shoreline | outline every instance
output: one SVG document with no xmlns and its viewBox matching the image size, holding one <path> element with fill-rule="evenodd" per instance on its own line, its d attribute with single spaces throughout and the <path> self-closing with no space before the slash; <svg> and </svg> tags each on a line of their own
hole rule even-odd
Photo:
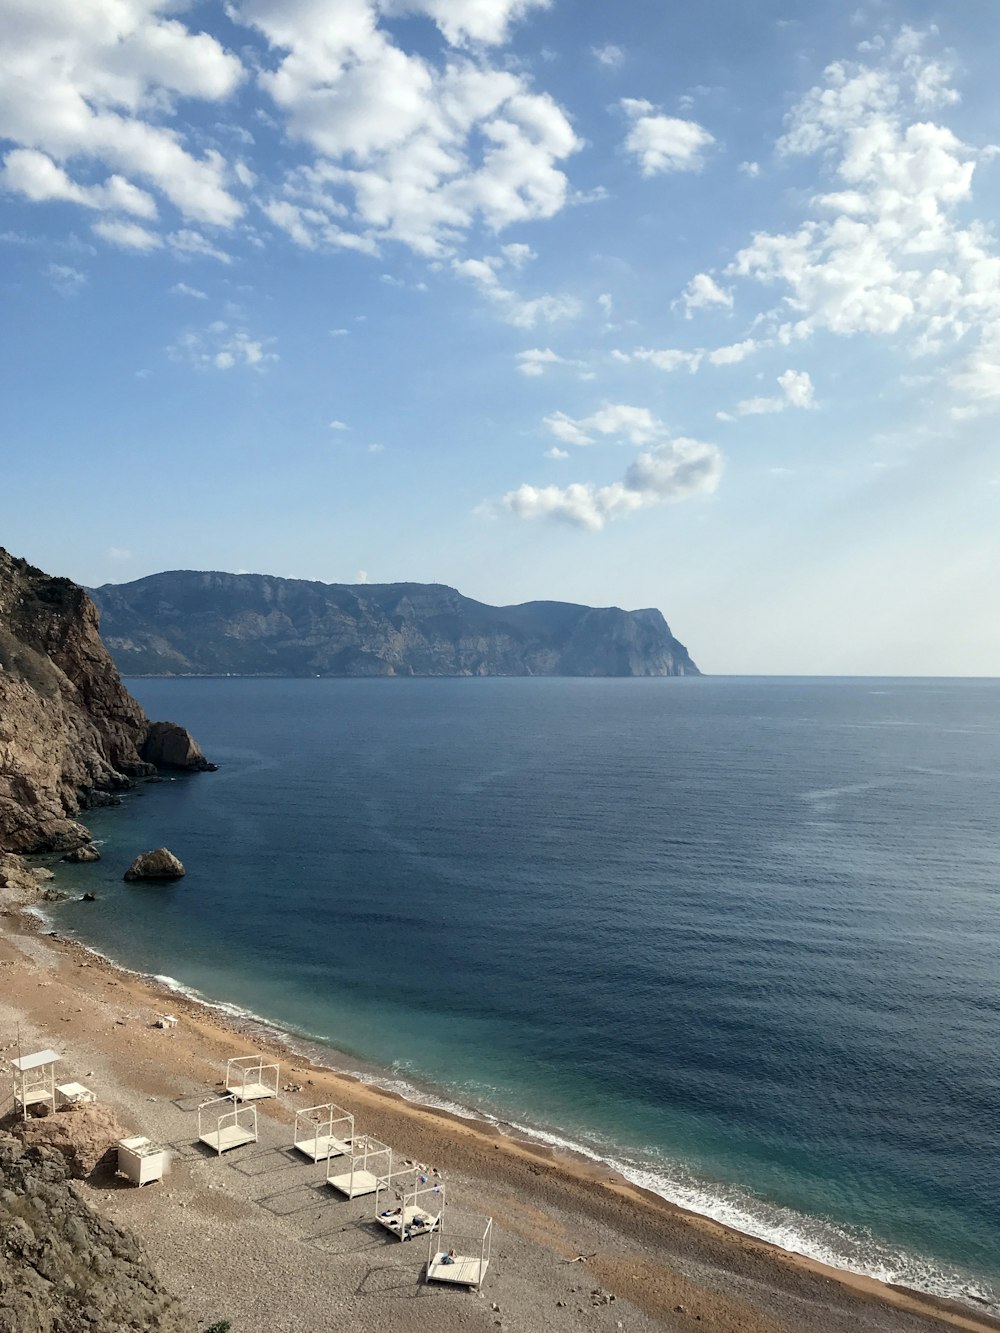
<svg viewBox="0 0 1000 1333">
<path fill-rule="evenodd" d="M 641 1196 L 697 1223 L 718 1227 L 723 1234 L 760 1245 L 795 1262 L 815 1265 L 818 1271 L 850 1284 L 871 1284 L 873 1291 L 893 1291 L 952 1310 L 993 1320 L 1000 1329 L 1000 1309 L 970 1288 L 963 1296 L 921 1288 L 787 1246 L 763 1233 L 721 1218 L 708 1211 L 678 1200 L 640 1177 L 657 1175 L 653 1167 L 623 1162 L 597 1148 L 564 1136 L 561 1131 L 523 1124 L 454 1100 L 447 1087 L 428 1080 L 426 1086 L 358 1054 L 343 1051 L 315 1034 L 291 1031 L 275 1020 L 230 1001 L 211 998 L 171 976 L 144 972 L 118 961 L 72 933 L 61 931 L 43 904 L 24 908 L 33 931 L 56 935 L 61 942 L 93 957 L 114 972 L 139 982 L 174 1002 L 182 1000 L 207 1014 L 222 1028 L 262 1044 L 314 1069 L 349 1081 L 406 1104 L 483 1132 L 604 1180 L 612 1179 Z M 704 1187 L 707 1206 L 716 1201 L 707 1182 Z M 914 1253 L 911 1259 L 936 1264 L 942 1262 Z M 812 1221 L 806 1214 L 795 1214 L 801 1221 Z M 757 1221 L 752 1214 L 746 1214 L 751 1225 Z M 969 1274 L 970 1284 L 977 1282 L 974 1274 Z M 666 1187 L 672 1183 L 661 1175 Z"/>
<path fill-rule="evenodd" d="M 663 1326 L 673 1327 L 677 1304 L 708 1299 L 708 1289 L 678 1302 L 677 1291 L 690 1287 L 690 1279 L 679 1275 L 676 1258 L 694 1247 L 724 1285 L 726 1276 L 772 1289 L 777 1301 L 808 1287 L 810 1305 L 822 1300 L 828 1316 L 813 1323 L 792 1322 L 788 1327 L 830 1328 L 831 1307 L 863 1305 L 876 1321 L 871 1327 L 894 1327 L 887 1312 L 941 1325 L 980 1331 L 1000 1329 L 1000 1320 L 972 1306 L 850 1272 L 794 1252 L 687 1209 L 626 1178 L 607 1163 L 507 1132 L 502 1124 L 413 1100 L 358 1073 L 337 1070 L 294 1048 L 295 1034 L 284 1033 L 266 1019 L 171 987 L 166 982 L 124 967 L 77 939 L 57 933 L 50 939 L 41 916 L 22 912 L 12 919 L 16 928 L 0 941 L 21 956 L 18 971 L 57 973 L 63 986 L 78 999 L 96 977 L 121 990 L 149 1017 L 163 1011 L 167 996 L 185 1031 L 217 1051 L 234 1050 L 238 1044 L 274 1056 L 303 1091 L 310 1089 L 303 1105 L 322 1100 L 338 1101 L 376 1121 L 376 1135 L 388 1142 L 404 1141 L 410 1154 L 447 1169 L 457 1155 L 461 1171 L 487 1186 L 502 1164 L 504 1176 L 516 1175 L 526 1192 L 545 1193 L 558 1208 L 572 1207 L 596 1224 L 609 1224 L 623 1239 L 650 1241 L 661 1254 L 656 1274 L 624 1273 L 596 1256 L 587 1267 L 587 1277 L 602 1276 L 604 1286 Z M 46 1006 L 28 1003 L 26 1014 L 37 1023 Z M 735 1324 L 739 1327 L 781 1328 L 780 1322 Z M 30 959 L 39 949 L 50 957 L 45 964 Z M 269 1102 L 266 1114 L 289 1111 Z"/>
</svg>

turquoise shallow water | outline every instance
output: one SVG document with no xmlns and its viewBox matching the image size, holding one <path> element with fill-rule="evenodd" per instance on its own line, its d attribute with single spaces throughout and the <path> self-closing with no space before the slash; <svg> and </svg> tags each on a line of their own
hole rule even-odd
<svg viewBox="0 0 1000 1333">
<path fill-rule="evenodd" d="M 185 722 L 221 771 L 143 788 L 121 810 L 95 813 L 89 822 L 105 843 L 102 863 L 59 872 L 64 886 L 96 889 L 100 901 L 56 908 L 57 923 L 124 963 L 250 1010 L 342 1053 L 330 1058 L 422 1096 L 473 1109 L 607 1159 L 666 1196 L 789 1247 L 862 1272 L 1000 1306 L 1000 1058 L 997 1040 L 1000 1011 L 1000 683 L 983 681 L 661 680 L 430 680 L 368 681 L 215 679 L 129 682 L 151 716 Z M 164 843 L 183 858 L 189 875 L 173 887 L 125 886 L 119 877 L 135 852 Z"/>
</svg>

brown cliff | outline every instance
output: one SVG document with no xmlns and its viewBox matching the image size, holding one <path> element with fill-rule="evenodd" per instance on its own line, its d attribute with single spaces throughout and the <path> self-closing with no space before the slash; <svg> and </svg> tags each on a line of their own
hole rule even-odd
<svg viewBox="0 0 1000 1333">
<path fill-rule="evenodd" d="M 98 611 L 83 589 L 65 578 L 53 578 L 0 548 L 0 852 L 25 852 L 67 849 L 89 841 L 89 832 L 74 819 L 80 810 L 108 802 L 114 793 L 128 788 L 136 778 L 154 773 L 154 765 L 141 756 L 151 727 L 142 709 L 123 686 L 110 655 L 100 639 Z"/>
</svg>

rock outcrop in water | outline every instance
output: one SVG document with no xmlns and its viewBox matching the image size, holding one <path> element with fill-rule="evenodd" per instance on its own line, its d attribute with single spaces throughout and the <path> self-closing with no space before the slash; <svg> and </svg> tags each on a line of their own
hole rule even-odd
<svg viewBox="0 0 1000 1333">
<path fill-rule="evenodd" d="M 99 635 L 99 613 L 84 590 L 66 578 L 54 578 L 0 549 L 0 852 L 64 851 L 91 842 L 89 831 L 74 818 L 81 810 L 115 802 L 114 794 L 130 787 L 137 778 L 154 773 L 154 763 L 142 757 L 151 726 L 139 704 L 125 690 L 113 661 Z"/>
<path fill-rule="evenodd" d="M 138 855 L 123 876 L 124 880 L 131 882 L 146 880 L 171 880 L 184 877 L 186 873 L 183 863 L 165 847 L 161 847 Z"/>
<path fill-rule="evenodd" d="M 101 611 L 104 637 L 121 671 L 136 675 L 416 676 L 663 676 L 699 674 L 685 647 L 674 638 L 660 610 L 630 611 L 547 601 L 492 608 L 443 585 L 405 583 L 377 585 L 326 584 L 258 575 L 183 571 L 158 574 L 123 585 L 104 585 L 91 593 Z"/>
</svg>

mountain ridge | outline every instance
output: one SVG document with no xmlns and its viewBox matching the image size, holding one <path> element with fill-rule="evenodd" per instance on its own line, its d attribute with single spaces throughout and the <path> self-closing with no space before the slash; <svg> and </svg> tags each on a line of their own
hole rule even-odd
<svg viewBox="0 0 1000 1333">
<path fill-rule="evenodd" d="M 478 676 L 507 675 L 663 676 L 701 674 L 686 649 L 674 636 L 659 609 L 596 608 L 547 599 L 497 608 L 467 597 L 448 585 L 409 582 L 344 584 L 215 571 L 174 570 L 87 590 L 102 614 L 102 636 L 121 672 L 130 675 L 390 676 Z"/>
</svg>

